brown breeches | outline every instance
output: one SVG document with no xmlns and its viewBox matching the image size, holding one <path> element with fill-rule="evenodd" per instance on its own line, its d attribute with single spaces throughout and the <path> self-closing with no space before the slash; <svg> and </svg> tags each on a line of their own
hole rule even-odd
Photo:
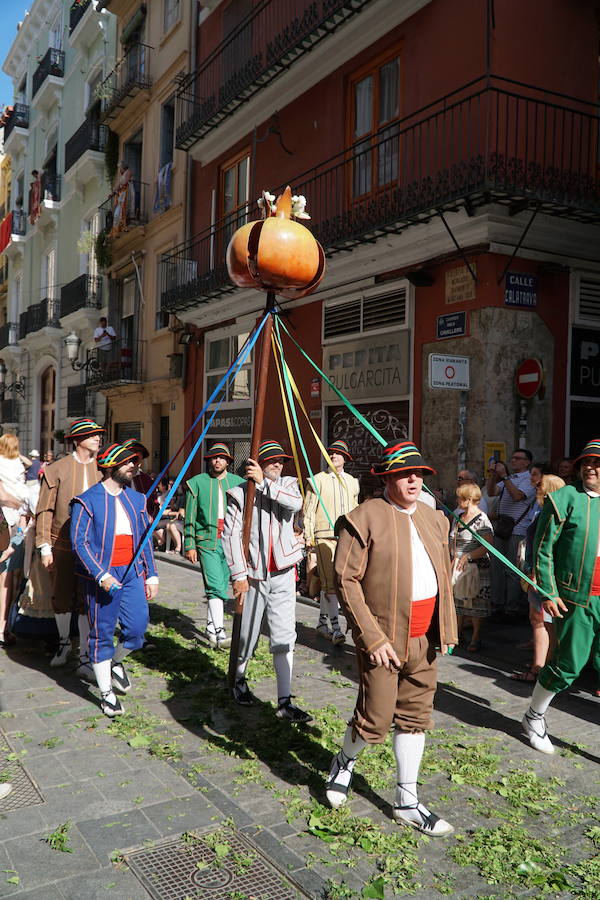
<svg viewBox="0 0 600 900">
<path fill-rule="evenodd" d="M 333 562 L 337 545 L 337 540 L 333 539 L 317 539 L 316 544 L 317 566 L 322 589 L 327 593 L 335 593 L 334 568 Z"/>
<path fill-rule="evenodd" d="M 74 572 L 74 555 L 71 549 L 61 549 L 54 546 L 53 551 L 52 592 L 52 605 L 54 613 L 68 613 L 75 611 L 81 615 L 85 610 L 83 600 L 77 588 L 77 581 Z"/>
<path fill-rule="evenodd" d="M 437 679 L 436 650 L 426 636 L 409 638 L 409 656 L 400 671 L 372 665 L 366 653 L 357 650 L 359 677 L 359 693 L 351 724 L 367 743 L 381 743 L 385 741 L 392 724 L 403 732 L 420 732 L 433 727 L 432 711 Z"/>
</svg>

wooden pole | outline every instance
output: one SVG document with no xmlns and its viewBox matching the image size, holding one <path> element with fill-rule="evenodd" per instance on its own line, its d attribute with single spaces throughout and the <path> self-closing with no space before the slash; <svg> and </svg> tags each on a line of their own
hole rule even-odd
<svg viewBox="0 0 600 900">
<path fill-rule="evenodd" d="M 275 304 L 275 296 L 274 292 L 268 292 L 265 312 L 269 314 L 261 335 L 259 363 L 255 393 L 255 402 L 250 453 L 250 458 L 257 461 L 258 449 L 261 443 L 271 351 L 272 319 Z M 244 595 L 236 599 L 232 630 L 232 637 L 230 650 L 228 674 L 228 683 L 230 688 L 234 687 L 239 650 L 241 619 L 244 602 Z M 248 480 L 246 488 L 242 537 L 243 550 L 246 560 L 248 559 L 251 526 L 256 486 L 254 480 Z"/>
</svg>

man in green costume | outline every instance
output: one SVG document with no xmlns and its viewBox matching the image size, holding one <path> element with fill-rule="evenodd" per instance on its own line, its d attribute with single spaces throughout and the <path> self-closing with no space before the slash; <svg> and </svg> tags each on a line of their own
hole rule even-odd
<svg viewBox="0 0 600 900">
<path fill-rule="evenodd" d="M 229 569 L 223 553 L 221 539 L 227 503 L 226 491 L 245 482 L 239 476 L 229 473 L 228 468 L 234 458 L 227 444 L 219 442 L 211 446 L 205 456 L 209 465 L 209 472 L 192 477 L 186 484 L 186 494 L 184 540 L 185 557 L 192 562 L 200 564 L 204 579 L 207 605 L 207 636 L 212 647 L 227 649 L 231 643 L 224 630 L 224 602 L 229 596 Z"/>
<path fill-rule="evenodd" d="M 545 713 L 557 693 L 566 689 L 574 682 L 590 657 L 595 661 L 600 654 L 600 437 L 589 441 L 573 465 L 579 468 L 579 480 L 547 495 L 538 523 L 535 540 L 535 575 L 537 584 L 553 598 L 543 600 L 544 609 L 556 620 L 557 645 L 552 658 L 541 670 L 531 698 L 530 706 L 521 723 L 532 747 L 540 752 L 552 754 L 554 749 L 546 730 Z"/>
</svg>

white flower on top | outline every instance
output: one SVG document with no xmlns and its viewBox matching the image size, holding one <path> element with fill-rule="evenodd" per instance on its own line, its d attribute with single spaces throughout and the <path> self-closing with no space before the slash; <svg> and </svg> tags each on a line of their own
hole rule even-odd
<svg viewBox="0 0 600 900">
<path fill-rule="evenodd" d="M 297 219 L 311 219 L 310 215 L 305 210 L 307 201 L 305 195 L 294 195 L 292 198 L 292 216 Z"/>
<path fill-rule="evenodd" d="M 276 197 L 267 190 L 264 190 L 260 198 L 256 201 L 259 208 L 266 217 L 269 214 L 276 211 L 276 207 L 274 204 Z"/>
</svg>

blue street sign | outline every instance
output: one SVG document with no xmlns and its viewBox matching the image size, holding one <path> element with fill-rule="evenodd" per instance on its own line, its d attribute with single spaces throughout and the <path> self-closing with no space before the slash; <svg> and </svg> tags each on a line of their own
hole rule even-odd
<svg viewBox="0 0 600 900">
<path fill-rule="evenodd" d="M 438 340 L 454 337 L 463 336 L 466 334 L 466 311 L 441 315 L 437 317 L 437 336 Z"/>
<path fill-rule="evenodd" d="M 535 308 L 537 305 L 537 276 L 532 274 L 515 272 L 507 272 L 505 280 L 505 295 L 504 300 L 506 305 L 516 306 L 526 308 Z"/>
</svg>

